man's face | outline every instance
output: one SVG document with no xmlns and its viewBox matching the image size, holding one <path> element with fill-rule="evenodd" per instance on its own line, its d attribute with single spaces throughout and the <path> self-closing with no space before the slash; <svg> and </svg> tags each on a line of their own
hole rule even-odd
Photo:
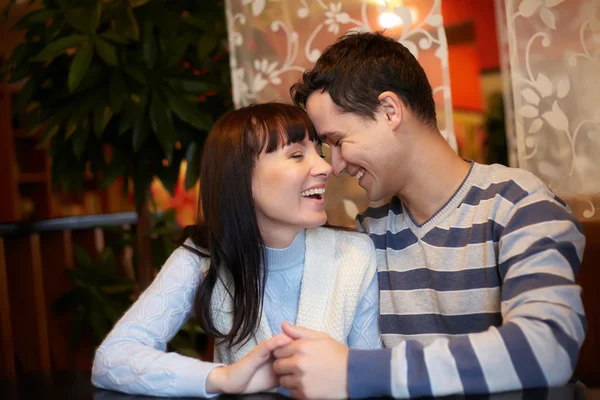
<svg viewBox="0 0 600 400">
<path fill-rule="evenodd" d="M 373 202 L 380 201 L 393 195 L 400 190 L 402 180 L 401 151 L 397 138 L 387 120 L 383 111 L 377 111 L 375 120 L 368 120 L 352 113 L 344 113 L 340 111 L 327 92 L 315 92 L 308 97 L 306 108 L 308 114 L 323 142 L 330 146 L 333 171 L 334 175 L 338 176 L 345 172 L 359 180 L 360 186 L 367 191 L 368 199 Z"/>
</svg>

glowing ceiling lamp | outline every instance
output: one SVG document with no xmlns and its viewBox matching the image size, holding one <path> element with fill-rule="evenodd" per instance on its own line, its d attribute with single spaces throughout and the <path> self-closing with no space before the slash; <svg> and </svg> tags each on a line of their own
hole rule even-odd
<svg viewBox="0 0 600 400">
<path fill-rule="evenodd" d="M 396 14 L 392 12 L 387 11 L 382 13 L 381 13 L 379 17 L 379 23 L 382 27 L 387 29 L 389 28 L 393 28 L 399 26 L 403 23 L 402 19 Z"/>
</svg>

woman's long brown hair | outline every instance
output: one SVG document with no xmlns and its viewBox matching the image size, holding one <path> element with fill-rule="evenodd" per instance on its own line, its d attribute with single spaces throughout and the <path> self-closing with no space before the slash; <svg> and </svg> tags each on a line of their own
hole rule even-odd
<svg viewBox="0 0 600 400">
<path fill-rule="evenodd" d="M 260 233 L 255 211 L 255 205 L 252 193 L 252 179 L 256 162 L 263 151 L 270 153 L 286 145 L 302 141 L 306 137 L 315 142 L 319 140 L 306 112 L 294 106 L 280 103 L 265 103 L 242 108 L 227 113 L 215 123 L 204 146 L 200 174 L 200 194 L 203 223 L 196 226 L 187 227 L 184 231 L 184 238 L 190 238 L 198 248 L 206 249 L 207 254 L 185 245 L 187 249 L 205 257 L 210 256 L 210 265 L 197 291 L 195 306 L 196 315 L 203 330 L 209 335 L 230 345 L 236 345 L 247 341 L 256 331 L 261 318 L 266 274 L 263 239 Z M 211 303 L 215 286 L 220 278 L 231 279 L 232 286 L 224 285 L 229 289 L 233 304 L 233 324 L 230 332 L 219 332 L 211 313 Z"/>
</svg>

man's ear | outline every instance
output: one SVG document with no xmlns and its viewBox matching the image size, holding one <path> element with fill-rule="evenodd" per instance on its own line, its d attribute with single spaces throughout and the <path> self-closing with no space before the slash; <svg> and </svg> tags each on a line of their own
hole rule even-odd
<svg viewBox="0 0 600 400">
<path fill-rule="evenodd" d="M 404 105 L 398 96 L 394 93 L 390 91 L 386 91 L 379 95 L 378 100 L 380 103 L 380 110 L 383 114 L 384 117 L 389 124 L 392 130 L 396 130 L 403 120 L 404 116 Z"/>
</svg>

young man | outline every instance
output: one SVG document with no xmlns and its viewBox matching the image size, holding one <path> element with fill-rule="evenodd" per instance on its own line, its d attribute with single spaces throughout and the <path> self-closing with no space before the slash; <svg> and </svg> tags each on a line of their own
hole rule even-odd
<svg viewBox="0 0 600 400">
<path fill-rule="evenodd" d="M 380 322 L 385 350 L 351 350 L 322 333 L 284 324 L 284 331 L 296 341 L 274 352 L 277 361 L 273 364 L 281 385 L 290 389 L 294 397 L 327 398 L 383 396 L 408 397 L 435 395 L 484 393 L 563 384 L 571 378 L 585 334 L 585 318 L 576 277 L 581 261 L 585 238 L 580 225 L 561 200 L 531 173 L 498 165 L 487 166 L 463 160 L 449 147 L 437 128 L 432 89 L 421 66 L 405 47 L 378 33 L 350 34 L 328 48 L 310 71 L 291 90 L 294 103 L 305 108 L 323 141 L 331 147 L 333 174 L 347 173 L 357 178 L 373 203 L 392 198 L 386 205 L 368 209 L 358 217 L 358 228 L 371 236 L 377 249 L 380 290 Z"/>
</svg>

